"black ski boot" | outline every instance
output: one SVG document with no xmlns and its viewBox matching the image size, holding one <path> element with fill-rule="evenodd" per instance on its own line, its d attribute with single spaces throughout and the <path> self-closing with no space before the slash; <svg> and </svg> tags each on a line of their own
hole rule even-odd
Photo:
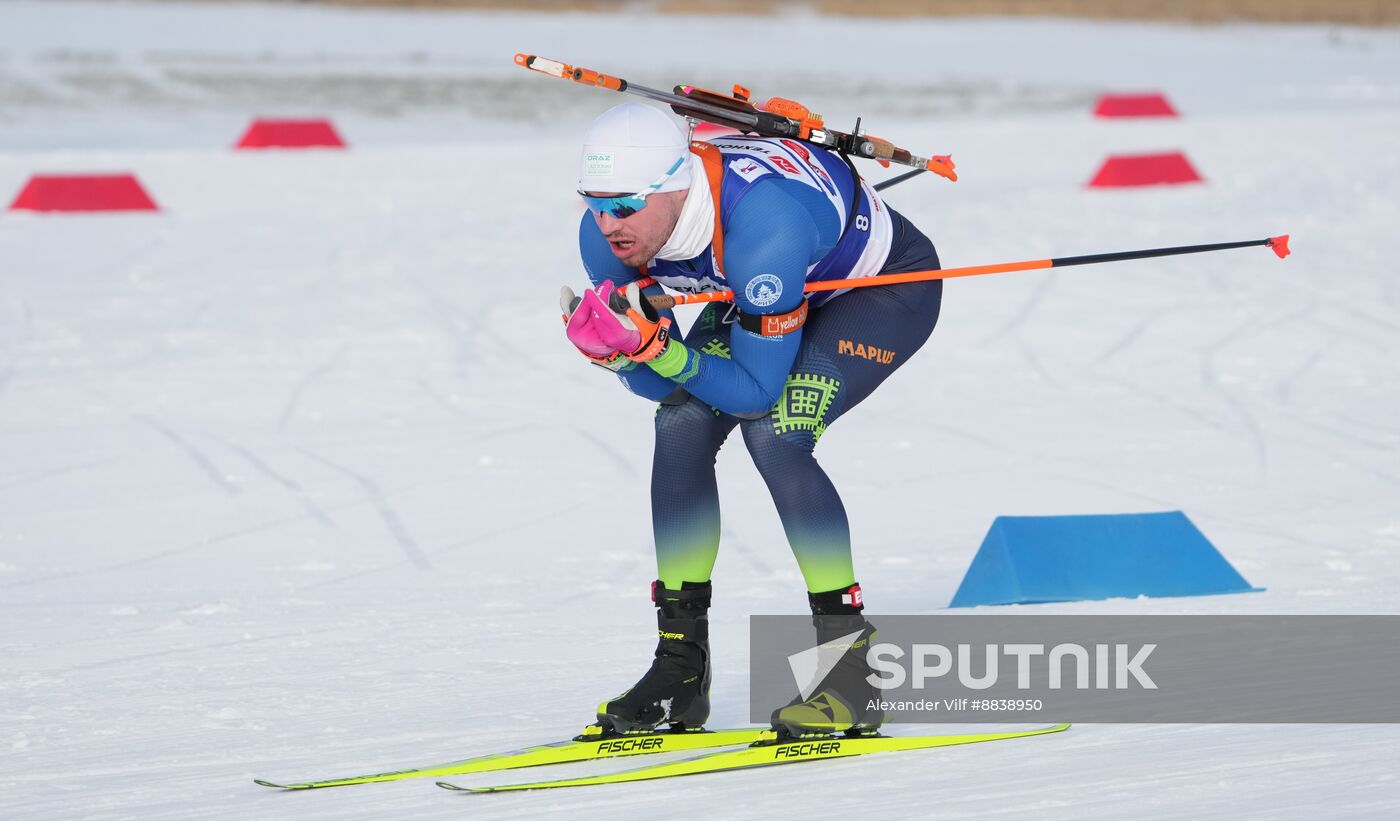
<svg viewBox="0 0 1400 821">
<path fill-rule="evenodd" d="M 861 614 L 863 607 L 859 585 L 846 588 L 809 595 L 818 645 L 828 645 L 829 651 L 841 653 L 838 661 L 805 699 L 800 694 L 789 704 L 774 711 L 771 719 L 773 727 L 782 735 L 793 736 L 842 733 L 849 735 L 874 735 L 884 720 L 884 711 L 877 705 L 881 694 L 866 678 L 873 673 L 866 656 L 876 629 Z"/>
<path fill-rule="evenodd" d="M 711 672 L 707 613 L 711 599 L 711 583 L 683 582 L 681 590 L 667 589 L 657 580 L 652 586 L 652 599 L 658 608 L 659 641 L 651 668 L 634 686 L 616 698 L 600 705 L 597 712 L 598 724 L 606 731 L 617 733 L 652 730 L 665 722 L 674 730 L 692 730 L 700 728 L 709 717 Z"/>
</svg>

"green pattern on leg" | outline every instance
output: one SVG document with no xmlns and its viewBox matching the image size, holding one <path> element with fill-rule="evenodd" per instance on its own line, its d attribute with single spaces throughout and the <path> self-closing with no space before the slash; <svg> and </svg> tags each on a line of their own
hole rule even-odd
<svg viewBox="0 0 1400 821">
<path fill-rule="evenodd" d="M 826 415 L 841 385 L 838 380 L 814 374 L 790 374 L 787 380 L 783 392 L 773 410 L 774 430 L 779 435 L 791 431 L 812 431 L 815 444 L 827 427 Z"/>
</svg>

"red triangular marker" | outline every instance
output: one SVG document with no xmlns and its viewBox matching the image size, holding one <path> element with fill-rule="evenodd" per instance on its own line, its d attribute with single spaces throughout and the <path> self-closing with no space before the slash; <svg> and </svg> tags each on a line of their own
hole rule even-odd
<svg viewBox="0 0 1400 821">
<path fill-rule="evenodd" d="M 1105 94 L 1100 97 L 1094 111 L 1094 116 L 1103 118 L 1140 117 L 1175 117 L 1179 114 L 1162 93 L 1155 92 L 1134 94 Z"/>
<path fill-rule="evenodd" d="M 1174 184 L 1199 182 L 1203 179 L 1181 152 L 1160 153 L 1133 155 L 1114 155 L 1109 157 L 1088 184 L 1091 188 L 1114 187 L 1131 187 L 1164 184 Z"/>
<path fill-rule="evenodd" d="M 287 120 L 283 119 L 255 119 L 234 148 L 241 149 L 295 148 L 344 148 L 346 144 L 328 119 L 315 119 Z"/>
<path fill-rule="evenodd" d="M 158 211 L 158 207 L 133 174 L 52 175 L 34 175 L 9 207 L 14 211 L 64 212 Z"/>
</svg>

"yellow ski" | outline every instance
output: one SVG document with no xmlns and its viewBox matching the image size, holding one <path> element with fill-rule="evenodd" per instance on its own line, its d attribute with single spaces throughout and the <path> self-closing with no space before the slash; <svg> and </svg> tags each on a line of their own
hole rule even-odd
<svg viewBox="0 0 1400 821">
<path fill-rule="evenodd" d="M 994 733 L 901 737 L 878 736 L 849 738 L 835 736 L 808 738 L 782 742 L 760 741 L 742 749 L 722 751 L 676 761 L 652 765 L 610 774 L 508 785 L 467 787 L 439 781 L 438 786 L 451 790 L 479 793 L 610 784 L 826 759 L 839 758 L 874 753 L 943 747 L 1058 733 L 1071 727 L 1066 723 L 1031 730 Z"/>
<path fill-rule="evenodd" d="M 746 728 L 709 731 L 702 730 L 678 732 L 668 731 L 605 735 L 593 724 L 575 739 L 422 767 L 323 779 L 280 782 L 256 779 L 254 783 L 271 788 L 299 790 L 389 781 L 428 776 L 451 776 L 616 757 L 702 749 L 748 744 L 776 737 L 771 728 Z"/>
</svg>

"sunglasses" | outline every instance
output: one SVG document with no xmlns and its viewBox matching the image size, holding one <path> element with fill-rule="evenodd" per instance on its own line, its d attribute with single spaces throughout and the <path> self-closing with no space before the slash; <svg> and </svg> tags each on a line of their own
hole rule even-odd
<svg viewBox="0 0 1400 821">
<path fill-rule="evenodd" d="M 658 189 L 683 166 L 687 158 L 683 154 L 663 175 L 641 192 L 629 195 L 604 197 L 592 196 L 582 191 L 578 192 L 590 210 L 599 217 L 607 213 L 617 219 L 623 219 L 642 210 L 646 205 L 646 198 Z"/>
</svg>

